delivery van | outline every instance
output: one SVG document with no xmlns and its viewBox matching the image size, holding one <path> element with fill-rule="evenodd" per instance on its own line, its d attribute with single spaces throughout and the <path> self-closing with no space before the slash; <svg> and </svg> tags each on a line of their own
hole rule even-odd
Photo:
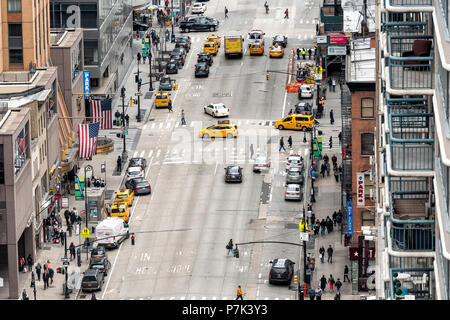
<svg viewBox="0 0 450 320">
<path fill-rule="evenodd" d="M 107 248 L 117 248 L 123 241 L 129 237 L 129 232 L 128 223 L 117 217 L 108 217 L 97 225 L 96 230 L 96 238 L 98 245 L 103 246 Z"/>
</svg>

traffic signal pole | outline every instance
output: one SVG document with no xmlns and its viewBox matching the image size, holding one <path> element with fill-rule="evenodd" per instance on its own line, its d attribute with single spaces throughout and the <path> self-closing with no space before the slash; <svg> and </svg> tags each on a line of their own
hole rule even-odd
<svg viewBox="0 0 450 320">
<path fill-rule="evenodd" d="M 140 62 L 140 53 L 138 52 L 137 60 L 138 60 L 137 68 L 138 84 L 137 82 L 138 94 L 138 112 L 136 118 L 137 122 L 141 122 L 140 107 L 140 81 L 141 83 L 140 76 L 139 66 Z"/>
</svg>

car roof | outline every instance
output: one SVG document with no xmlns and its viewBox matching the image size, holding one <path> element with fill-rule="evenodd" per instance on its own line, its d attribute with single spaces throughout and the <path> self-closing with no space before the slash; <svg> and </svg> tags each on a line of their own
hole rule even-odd
<svg viewBox="0 0 450 320">
<path fill-rule="evenodd" d="M 99 272 L 99 270 L 95 269 L 87 269 L 84 273 L 85 277 L 87 275 L 91 276 L 92 275 L 97 275 Z"/>
<path fill-rule="evenodd" d="M 273 262 L 273 267 L 278 268 L 285 267 L 285 262 L 286 264 L 287 259 L 283 258 L 278 258 L 280 259 L 275 259 Z"/>
<path fill-rule="evenodd" d="M 289 155 L 288 159 L 292 159 L 301 158 L 301 156 L 297 154 L 291 154 L 293 155 Z"/>
<path fill-rule="evenodd" d="M 203 61 L 199 62 L 195 65 L 200 66 L 207 66 L 207 63 Z"/>
<path fill-rule="evenodd" d="M 298 184 L 288 184 L 286 187 L 286 189 L 292 190 L 293 189 L 300 189 L 300 185 Z"/>
<path fill-rule="evenodd" d="M 234 165 L 230 165 L 232 166 L 227 166 L 227 169 L 238 168 L 242 168 L 240 166 Z"/>
</svg>

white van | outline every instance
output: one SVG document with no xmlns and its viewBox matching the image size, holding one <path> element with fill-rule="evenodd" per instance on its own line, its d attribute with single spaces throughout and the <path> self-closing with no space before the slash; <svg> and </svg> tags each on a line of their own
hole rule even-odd
<svg viewBox="0 0 450 320">
<path fill-rule="evenodd" d="M 301 85 L 299 89 L 299 99 L 304 98 L 311 98 L 313 94 L 310 86 L 308 85 Z"/>
<path fill-rule="evenodd" d="M 129 237 L 129 233 L 128 224 L 123 220 L 117 217 L 108 217 L 97 225 L 96 230 L 96 239 L 99 245 L 104 246 L 107 248 L 118 248 L 119 244 Z"/>
</svg>

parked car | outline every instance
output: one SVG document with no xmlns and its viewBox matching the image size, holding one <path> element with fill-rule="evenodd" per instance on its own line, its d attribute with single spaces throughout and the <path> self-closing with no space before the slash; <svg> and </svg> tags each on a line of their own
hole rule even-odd
<svg viewBox="0 0 450 320">
<path fill-rule="evenodd" d="M 182 55 L 176 54 L 171 54 L 170 56 L 170 60 L 172 60 L 176 63 L 177 67 L 177 69 L 181 69 L 184 65 L 185 64 L 185 60 Z"/>
<path fill-rule="evenodd" d="M 309 115 L 312 114 L 312 107 L 309 103 L 305 102 L 300 102 L 295 105 L 295 114 L 305 114 Z"/>
<path fill-rule="evenodd" d="M 295 154 L 293 154 L 288 156 L 286 164 L 286 171 L 292 168 L 297 167 L 302 169 L 303 170 L 304 165 L 302 156 Z"/>
<path fill-rule="evenodd" d="M 180 47 L 186 50 L 186 52 L 190 52 L 189 51 L 191 47 L 191 44 L 190 39 L 189 39 L 182 37 L 179 37 L 175 38 L 175 48 L 180 48 Z"/>
<path fill-rule="evenodd" d="M 83 292 L 88 292 L 101 290 L 104 282 L 104 273 L 97 269 L 87 269 L 84 273 L 81 284 L 81 288 Z"/>
<path fill-rule="evenodd" d="M 301 186 L 298 184 L 289 184 L 286 186 L 285 195 L 285 200 L 294 200 L 301 201 L 303 198 L 303 192 Z"/>
<path fill-rule="evenodd" d="M 207 62 L 209 65 L 210 66 L 212 65 L 213 61 L 212 55 L 208 52 L 202 52 L 198 54 L 197 62 Z"/>
<path fill-rule="evenodd" d="M 100 271 L 104 273 L 104 276 L 108 276 L 107 275 L 109 268 L 110 270 L 111 264 L 107 258 L 105 257 L 95 257 L 90 259 L 89 269 L 95 269 Z"/>
<path fill-rule="evenodd" d="M 208 63 L 204 62 L 200 62 L 195 65 L 195 77 L 199 77 L 201 76 L 208 77 L 209 75 L 209 67 Z"/>
<path fill-rule="evenodd" d="M 228 116 L 230 113 L 230 108 L 225 106 L 223 103 L 218 103 L 214 104 L 210 104 L 206 106 L 204 106 L 204 111 L 206 114 L 210 114 L 211 116 L 216 117 Z"/>
<path fill-rule="evenodd" d="M 106 250 L 104 246 L 97 246 L 96 248 L 91 251 L 91 254 L 90 259 L 92 260 L 94 258 L 107 258 L 107 255 Z"/>
<path fill-rule="evenodd" d="M 176 60 L 172 59 L 166 65 L 166 74 L 177 74 L 178 72 L 178 64 Z"/>
<path fill-rule="evenodd" d="M 298 99 L 307 98 L 312 98 L 313 94 L 311 87 L 308 85 L 301 85 L 299 89 L 298 95 Z"/>
<path fill-rule="evenodd" d="M 286 183 L 289 184 L 293 183 L 296 184 L 303 184 L 304 182 L 304 176 L 303 171 L 301 168 L 295 167 L 294 168 L 290 168 L 287 172 L 286 179 Z"/>
<path fill-rule="evenodd" d="M 242 169 L 240 166 L 229 166 L 223 169 L 225 169 L 225 182 L 242 182 L 243 178 Z"/>
<path fill-rule="evenodd" d="M 187 51 L 182 47 L 177 47 L 173 49 L 170 54 L 171 56 L 174 55 L 181 55 L 183 58 L 183 62 L 186 57 L 187 53 Z"/>
<path fill-rule="evenodd" d="M 129 167 L 126 174 L 127 176 L 127 180 L 132 178 L 139 177 L 144 177 L 144 170 L 140 167 Z"/>
<path fill-rule="evenodd" d="M 205 13 L 206 9 L 207 9 L 206 5 L 202 3 L 197 2 L 192 5 L 192 13 L 195 14 L 201 14 Z"/>
<path fill-rule="evenodd" d="M 204 16 L 189 16 L 184 19 L 186 20 L 180 22 L 180 28 L 182 32 L 199 31 L 201 31 L 208 30 L 212 32 L 219 28 L 219 21 L 215 19 Z"/>
<path fill-rule="evenodd" d="M 270 160 L 265 156 L 257 156 L 253 165 L 253 172 L 261 172 L 264 170 L 268 170 L 270 167 Z"/>
<path fill-rule="evenodd" d="M 141 157 L 132 157 L 134 158 L 130 158 L 128 167 L 139 167 L 145 170 L 146 168 L 147 163 L 145 158 Z"/>
<path fill-rule="evenodd" d="M 269 284 L 280 283 L 285 283 L 290 284 L 293 277 L 294 269 L 294 262 L 288 259 L 283 259 L 279 258 L 269 262 L 272 264 L 269 275 Z"/>
</svg>

